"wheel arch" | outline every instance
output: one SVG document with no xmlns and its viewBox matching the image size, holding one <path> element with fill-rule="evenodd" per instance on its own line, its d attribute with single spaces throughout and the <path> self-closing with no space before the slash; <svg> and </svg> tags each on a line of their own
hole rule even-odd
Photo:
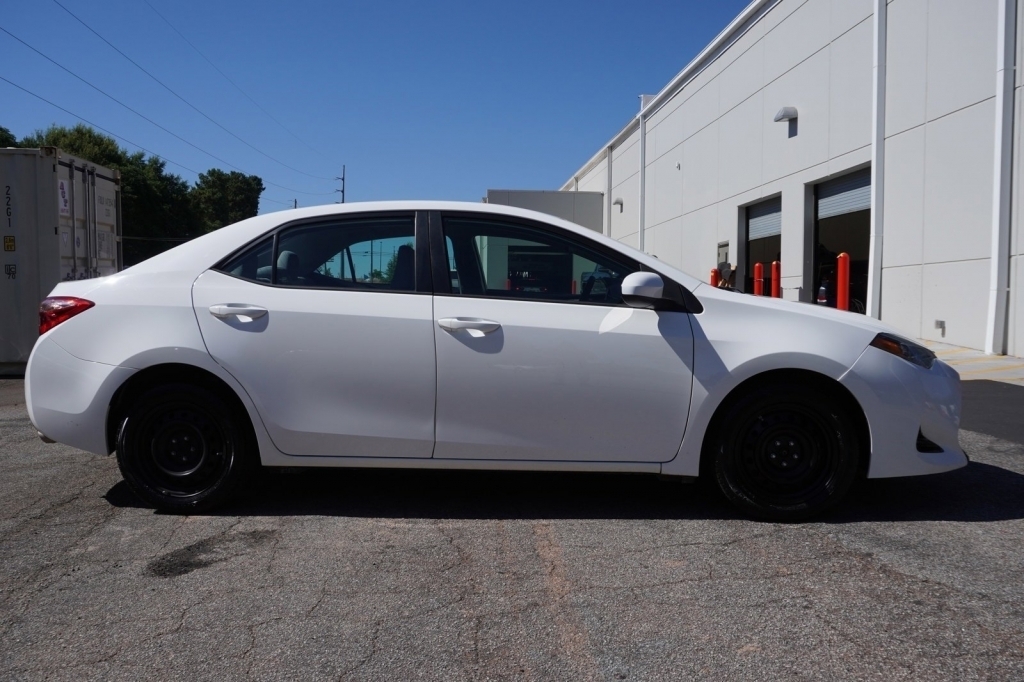
<svg viewBox="0 0 1024 682">
<path fill-rule="evenodd" d="M 713 458 L 708 455 L 720 427 L 721 421 L 735 402 L 748 392 L 762 386 L 785 381 L 804 383 L 816 390 L 825 392 L 839 400 L 846 406 L 856 425 L 863 456 L 858 464 L 858 479 L 866 478 L 870 465 L 872 449 L 870 428 L 863 407 L 848 388 L 832 377 L 812 370 L 792 368 L 784 368 L 765 371 L 749 377 L 732 388 L 717 405 L 703 435 L 701 446 L 699 467 L 700 477 L 707 479 L 713 465 Z"/>
<path fill-rule="evenodd" d="M 133 374 L 114 392 L 108 407 L 106 426 L 106 440 L 108 452 L 113 452 L 116 446 L 119 429 L 133 401 L 150 389 L 161 385 L 173 383 L 199 386 L 210 391 L 219 397 L 235 411 L 240 419 L 244 417 L 244 424 L 254 446 L 258 443 L 251 417 L 242 400 L 231 386 L 221 378 L 208 370 L 192 365 L 180 363 L 163 363 L 144 368 Z"/>
</svg>

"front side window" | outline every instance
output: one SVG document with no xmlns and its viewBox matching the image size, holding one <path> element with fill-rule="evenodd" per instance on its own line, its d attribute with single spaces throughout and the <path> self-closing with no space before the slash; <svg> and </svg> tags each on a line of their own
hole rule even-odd
<svg viewBox="0 0 1024 682">
<path fill-rule="evenodd" d="M 411 216 L 398 218 L 358 219 L 295 227 L 278 234 L 276 249 L 273 248 L 273 239 L 268 239 L 226 263 L 220 270 L 237 277 L 277 285 L 309 288 L 352 289 L 411 292 L 415 290 L 415 234 L 414 221 Z"/>
<path fill-rule="evenodd" d="M 598 252 L 580 241 L 526 226 L 482 219 L 445 218 L 443 225 L 448 261 L 450 265 L 453 294 L 513 299 L 613 305 L 622 304 L 621 284 L 625 276 L 639 269 L 636 264 Z"/>
</svg>

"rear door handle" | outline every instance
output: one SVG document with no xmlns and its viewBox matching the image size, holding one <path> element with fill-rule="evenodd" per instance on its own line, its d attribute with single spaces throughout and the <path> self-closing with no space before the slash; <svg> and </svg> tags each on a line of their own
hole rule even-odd
<svg viewBox="0 0 1024 682">
<path fill-rule="evenodd" d="M 231 316 L 246 317 L 253 319 L 259 318 L 267 314 L 268 310 L 262 307 L 246 304 L 226 303 L 228 304 L 217 304 L 210 306 L 209 310 L 212 315 L 218 318 L 223 319 Z"/>
<path fill-rule="evenodd" d="M 437 320 L 439 326 L 446 331 L 451 332 L 462 330 L 473 330 L 485 333 L 493 332 L 501 327 L 500 323 L 493 321 L 480 318 L 456 317 L 442 318 Z"/>
</svg>

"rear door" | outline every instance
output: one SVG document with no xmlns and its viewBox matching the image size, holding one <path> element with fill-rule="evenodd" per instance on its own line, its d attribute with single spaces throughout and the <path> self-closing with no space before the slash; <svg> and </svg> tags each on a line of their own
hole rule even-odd
<svg viewBox="0 0 1024 682">
<path fill-rule="evenodd" d="M 434 442 L 435 373 L 432 304 L 425 248 L 417 248 L 416 216 L 410 214 L 373 214 L 327 219 L 286 227 L 200 277 L 193 287 L 193 304 L 210 355 L 240 382 L 254 402 L 275 446 L 288 455 L 430 458 Z M 425 224 L 419 237 L 426 244 Z"/>
</svg>

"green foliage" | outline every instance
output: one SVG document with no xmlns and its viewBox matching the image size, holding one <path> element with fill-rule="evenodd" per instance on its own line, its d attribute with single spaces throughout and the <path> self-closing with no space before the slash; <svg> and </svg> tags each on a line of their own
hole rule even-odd
<svg viewBox="0 0 1024 682">
<path fill-rule="evenodd" d="M 124 261 L 125 267 L 137 263 L 192 238 L 257 214 L 263 183 L 259 177 L 213 169 L 201 174 L 194 187 L 178 175 L 166 172 L 166 163 L 157 157 L 148 157 L 142 152 L 130 153 L 119 146 L 115 140 L 81 123 L 71 128 L 54 125 L 45 130 L 38 130 L 19 141 L 5 128 L 0 127 L 0 146 L 16 146 L 24 148 L 54 146 L 71 155 L 120 171 Z"/>
<path fill-rule="evenodd" d="M 78 156 L 99 165 L 120 169 L 129 154 L 117 144 L 116 140 L 100 133 L 81 123 L 71 128 L 54 125 L 45 130 L 38 130 L 22 139 L 17 146 L 24 148 L 50 146 L 57 147 L 71 155 Z"/>
<path fill-rule="evenodd" d="M 17 140 L 15 136 L 11 131 L 4 127 L 0 126 L 0 148 L 11 147 L 17 147 Z"/>
<path fill-rule="evenodd" d="M 217 169 L 212 169 L 200 175 L 192 192 L 193 204 L 204 231 L 210 231 L 255 215 L 258 210 L 259 198 L 264 189 L 261 178 L 254 175 L 245 175 L 236 171 L 227 172 Z"/>
</svg>

